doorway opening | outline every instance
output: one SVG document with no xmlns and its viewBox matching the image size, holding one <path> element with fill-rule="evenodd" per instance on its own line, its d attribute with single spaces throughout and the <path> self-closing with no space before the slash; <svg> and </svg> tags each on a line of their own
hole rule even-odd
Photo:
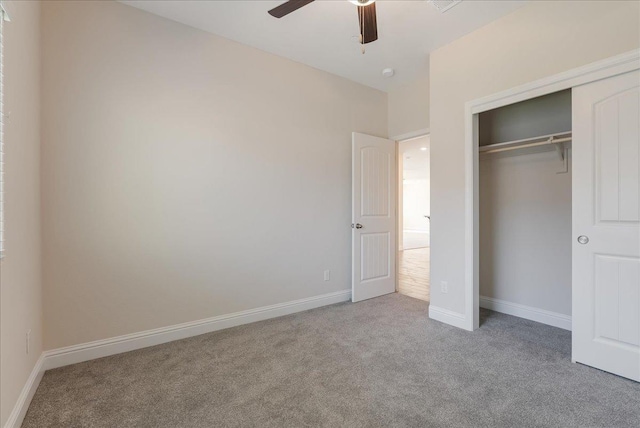
<svg viewBox="0 0 640 428">
<path fill-rule="evenodd" d="M 479 145 L 478 194 L 479 222 L 479 307 L 571 330 L 572 268 L 572 181 L 571 158 L 572 124 L 572 91 L 568 89 L 482 112 L 478 116 Z"/>
<path fill-rule="evenodd" d="M 418 137 L 398 142 L 398 281 L 397 289 L 398 293 L 429 302 L 430 296 L 430 135 L 425 135 Z"/>
</svg>

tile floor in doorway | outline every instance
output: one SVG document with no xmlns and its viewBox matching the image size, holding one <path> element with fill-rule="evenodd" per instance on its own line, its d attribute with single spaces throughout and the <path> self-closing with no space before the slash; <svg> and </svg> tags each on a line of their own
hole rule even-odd
<svg viewBox="0 0 640 428">
<path fill-rule="evenodd" d="M 430 247 L 412 249 L 399 252 L 399 271 L 398 292 L 407 296 L 427 301 L 430 301 L 430 287 L 429 283 L 430 273 Z"/>
</svg>

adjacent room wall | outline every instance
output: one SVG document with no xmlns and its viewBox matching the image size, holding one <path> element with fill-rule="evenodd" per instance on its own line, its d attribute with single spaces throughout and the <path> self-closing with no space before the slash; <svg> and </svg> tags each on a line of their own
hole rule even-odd
<svg viewBox="0 0 640 428">
<path fill-rule="evenodd" d="M 6 256 L 0 261 L 1 365 L 1 375 L 0 426 L 4 426 L 22 390 L 42 351 L 41 249 L 40 244 L 40 109 L 40 2 L 15 1 L 6 3 L 12 22 L 5 22 L 3 30 L 4 53 L 4 104 L 5 122 L 4 131 L 5 153 L 5 220 Z M 26 354 L 26 333 L 30 331 L 30 352 Z"/>
<path fill-rule="evenodd" d="M 398 155 L 400 170 L 398 216 L 399 251 L 415 248 L 421 248 L 429 245 L 429 220 L 423 216 L 430 215 L 430 176 L 429 172 L 430 164 L 429 154 L 430 136 L 424 136 L 400 142 L 398 146 Z"/>
<path fill-rule="evenodd" d="M 464 103 L 469 101 L 635 49 L 640 46 L 640 4 L 636 2 L 582 2 L 561 1 L 557 2 L 532 2 L 512 13 L 432 53 L 430 57 L 432 164 L 432 254 L 432 305 L 462 314 L 465 307 L 464 285 L 465 253 L 465 204 L 464 134 L 465 130 Z M 448 281 L 448 293 L 442 293 L 438 285 L 442 281 Z"/>
<path fill-rule="evenodd" d="M 387 94 L 311 68 L 159 17 L 115 2 L 45 2 L 43 9 L 43 213 L 45 350 L 348 289 L 351 269 L 351 132 L 356 131 L 383 137 L 387 135 Z M 331 281 L 323 282 L 323 270 L 331 269 Z"/>
<path fill-rule="evenodd" d="M 391 88 L 388 92 L 388 132 L 389 138 L 397 138 L 407 134 L 429 129 L 429 75 L 417 78 L 412 81 Z"/>
</svg>

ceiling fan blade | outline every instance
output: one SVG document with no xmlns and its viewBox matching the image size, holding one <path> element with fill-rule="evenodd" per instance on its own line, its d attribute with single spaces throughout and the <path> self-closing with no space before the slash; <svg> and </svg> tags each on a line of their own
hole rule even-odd
<svg viewBox="0 0 640 428">
<path fill-rule="evenodd" d="M 314 1 L 315 0 L 290 0 L 268 11 L 269 14 L 277 18 L 281 18 Z"/>
<path fill-rule="evenodd" d="M 362 37 L 362 44 L 370 43 L 378 39 L 377 29 L 376 8 L 376 4 L 375 2 L 367 6 L 357 6 L 360 28 L 360 33 Z"/>
</svg>

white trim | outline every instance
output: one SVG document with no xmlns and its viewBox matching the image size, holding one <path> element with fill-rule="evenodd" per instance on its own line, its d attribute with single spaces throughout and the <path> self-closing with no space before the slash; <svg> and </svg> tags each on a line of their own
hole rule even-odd
<svg viewBox="0 0 640 428">
<path fill-rule="evenodd" d="M 5 124 L 4 103 L 4 46 L 3 41 L 4 25 L 4 21 L 9 21 L 9 15 L 6 10 L 4 2 L 0 2 L 0 88 L 0 261 L 4 258 L 5 250 L 5 178 L 4 155 L 4 134 Z"/>
<path fill-rule="evenodd" d="M 0 9 L 2 12 L 2 19 L 7 22 L 9 22 L 11 21 L 10 16 L 11 15 L 9 9 L 8 11 L 7 3 L 4 1 L 0 1 Z"/>
<path fill-rule="evenodd" d="M 465 326 L 466 330 L 479 328 L 479 292 L 478 229 L 478 145 L 477 137 L 478 114 L 485 111 L 570 88 L 635 70 L 640 69 L 640 50 L 636 49 L 632 51 L 545 78 L 485 97 L 470 101 L 465 104 L 465 267 Z"/>
<path fill-rule="evenodd" d="M 506 314 L 515 316 L 571 331 L 572 327 L 571 320 L 571 316 L 566 315 L 545 310 L 524 305 L 484 296 L 480 296 L 479 307 Z"/>
<path fill-rule="evenodd" d="M 464 314 L 459 313 L 455 312 L 442 308 L 436 307 L 431 304 L 429 306 L 429 318 L 438 321 L 460 328 L 468 330 L 466 320 Z"/>
<path fill-rule="evenodd" d="M 43 352 L 36 363 L 6 423 L 4 428 L 20 428 L 32 399 L 46 370 L 86 361 L 191 337 L 241 325 L 278 317 L 337 303 L 345 302 L 351 300 L 351 290 L 340 291 L 312 297 L 258 308 L 210 318 L 116 337 Z"/>
<path fill-rule="evenodd" d="M 397 136 L 391 137 L 388 139 L 394 140 L 398 142 L 402 142 L 413 139 L 425 136 L 429 134 L 430 132 L 429 128 L 424 128 L 422 129 L 402 134 Z"/>
<path fill-rule="evenodd" d="M 139 349 L 212 332 L 254 322 L 278 317 L 324 306 L 351 300 L 351 290 L 344 290 L 322 295 L 258 308 L 186 323 L 100 340 L 52 350 L 45 351 L 44 369 L 47 370 L 94 359 Z"/>
<path fill-rule="evenodd" d="M 44 352 L 39 358 L 31 372 L 6 423 L 5 424 L 5 428 L 19 428 L 22 424 L 24 418 L 27 412 L 28 408 L 44 374 Z"/>
</svg>

